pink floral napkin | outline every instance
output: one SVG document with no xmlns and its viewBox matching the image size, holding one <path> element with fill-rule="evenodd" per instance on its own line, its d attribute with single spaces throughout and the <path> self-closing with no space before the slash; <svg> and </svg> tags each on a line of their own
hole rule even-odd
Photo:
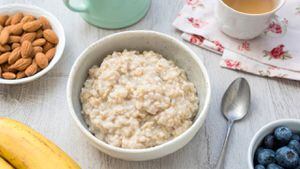
<svg viewBox="0 0 300 169">
<path fill-rule="evenodd" d="M 193 44 L 222 55 L 220 65 L 226 68 L 243 71 L 254 74 L 264 76 L 285 78 L 287 79 L 300 80 L 300 0 L 288 0 L 284 7 L 280 9 L 277 14 L 281 19 L 282 17 L 287 25 L 287 31 L 284 35 L 282 28 L 276 23 L 271 23 L 265 33 L 259 37 L 252 40 L 244 41 L 231 38 L 221 32 L 218 28 L 214 18 L 214 5 L 217 0 L 186 0 L 186 3 L 173 23 L 175 27 L 183 32 L 182 37 L 185 40 Z M 271 34 L 276 35 L 277 36 L 268 36 Z"/>
</svg>

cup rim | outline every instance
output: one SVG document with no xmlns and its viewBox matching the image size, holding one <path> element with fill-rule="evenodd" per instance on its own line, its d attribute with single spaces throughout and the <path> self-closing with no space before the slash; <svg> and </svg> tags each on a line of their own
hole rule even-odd
<svg viewBox="0 0 300 169">
<path fill-rule="evenodd" d="M 277 0 L 281 2 L 277 5 L 277 7 L 272 10 L 268 12 L 263 13 L 255 14 L 246 13 L 238 11 L 229 6 L 225 3 L 224 2 L 223 0 L 218 0 L 220 3 L 228 9 L 229 9 L 233 12 L 237 13 L 241 15 L 248 16 L 262 16 L 272 14 L 279 10 L 286 2 L 286 0 Z"/>
<path fill-rule="evenodd" d="M 254 150 L 254 146 L 257 142 L 263 132 L 270 129 L 274 129 L 279 126 L 291 123 L 299 123 L 300 126 L 300 119 L 279 119 L 281 120 L 276 120 L 268 123 L 258 130 L 252 139 L 249 146 L 248 151 L 248 160 L 247 158 L 248 164 L 248 168 L 250 169 L 254 169 L 253 159 L 252 155 Z"/>
<path fill-rule="evenodd" d="M 198 57 L 196 53 L 181 41 L 169 35 L 149 30 L 135 30 L 133 31 L 126 31 L 112 34 L 104 37 L 88 46 L 79 56 L 76 60 L 72 67 L 68 80 L 67 85 L 67 100 L 70 113 L 77 126 L 86 137 L 93 143 L 107 150 L 116 152 L 121 153 L 130 153 L 132 154 L 147 153 L 160 150 L 165 147 L 172 145 L 176 142 L 185 138 L 190 133 L 194 130 L 198 130 L 197 126 L 203 118 L 205 119 L 208 113 L 208 109 L 210 104 L 211 96 L 211 86 L 209 76 L 205 67 L 202 61 Z M 97 138 L 89 131 L 83 125 L 78 118 L 75 112 L 72 99 L 72 90 L 74 82 L 74 76 L 76 75 L 76 71 L 80 65 L 80 63 L 85 57 L 88 51 L 104 41 L 121 35 L 136 34 L 136 33 L 143 34 L 155 34 L 162 37 L 167 38 L 171 41 L 180 45 L 183 49 L 187 50 L 190 55 L 200 67 L 204 77 L 206 86 L 207 93 L 205 99 L 202 109 L 198 111 L 199 115 L 195 120 L 192 125 L 187 130 L 177 137 L 162 144 L 153 147 L 140 149 L 131 149 L 116 147 L 105 142 Z"/>
</svg>

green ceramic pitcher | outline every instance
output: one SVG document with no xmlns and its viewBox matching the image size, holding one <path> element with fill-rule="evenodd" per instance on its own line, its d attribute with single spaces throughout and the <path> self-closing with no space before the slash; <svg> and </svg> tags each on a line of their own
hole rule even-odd
<svg viewBox="0 0 300 169">
<path fill-rule="evenodd" d="M 72 5 L 70 0 L 64 0 L 65 5 L 72 11 L 79 12 L 82 17 L 89 23 L 96 26 L 109 29 L 115 29 L 129 26 L 139 21 L 147 12 L 150 6 L 151 0 L 80 0 L 83 2 L 78 5 Z"/>
</svg>

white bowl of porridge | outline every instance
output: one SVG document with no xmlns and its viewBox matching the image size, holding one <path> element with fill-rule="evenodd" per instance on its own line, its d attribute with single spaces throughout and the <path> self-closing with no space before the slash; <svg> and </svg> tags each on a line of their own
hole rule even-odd
<svg viewBox="0 0 300 169">
<path fill-rule="evenodd" d="M 186 145 L 193 137 L 204 123 L 207 113 L 210 100 L 211 89 L 206 69 L 196 54 L 184 44 L 172 37 L 161 33 L 150 31 L 128 31 L 107 36 L 89 46 L 77 59 L 73 66 L 69 77 L 67 89 L 67 98 L 71 114 L 79 128 L 92 144 L 101 151 L 111 156 L 125 160 L 140 161 L 158 158 L 172 153 Z"/>
</svg>

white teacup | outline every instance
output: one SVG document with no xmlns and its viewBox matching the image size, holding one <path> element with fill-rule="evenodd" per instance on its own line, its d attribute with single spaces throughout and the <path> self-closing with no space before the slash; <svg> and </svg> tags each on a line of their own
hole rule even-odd
<svg viewBox="0 0 300 169">
<path fill-rule="evenodd" d="M 221 31 L 230 36 L 239 39 L 252 39 L 264 33 L 272 22 L 276 23 L 276 24 L 281 26 L 282 32 L 281 34 L 285 34 L 287 25 L 285 21 L 281 19 L 275 14 L 284 4 L 286 0 L 278 0 L 277 7 L 272 10 L 268 12 L 259 14 L 255 14 L 243 13 L 236 10 L 232 8 L 223 2 L 223 0 L 218 0 L 215 13 L 215 16 Z"/>
</svg>

